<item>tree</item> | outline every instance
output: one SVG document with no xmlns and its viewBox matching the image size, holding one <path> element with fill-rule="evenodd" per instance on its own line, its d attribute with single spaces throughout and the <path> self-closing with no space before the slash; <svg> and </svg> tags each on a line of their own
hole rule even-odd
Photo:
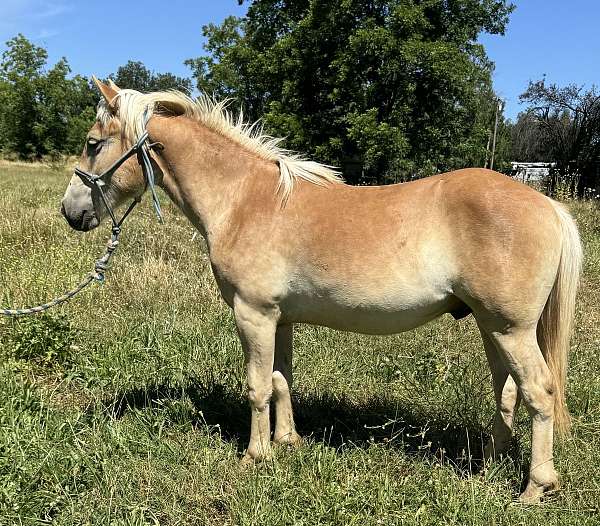
<svg viewBox="0 0 600 526">
<path fill-rule="evenodd" d="M 511 131 L 511 138 L 513 157 L 514 161 L 525 162 L 552 162 L 552 155 L 547 147 L 543 131 L 535 116 L 526 111 L 520 113 Z"/>
<path fill-rule="evenodd" d="M 0 116 L 0 133 L 3 149 L 14 152 L 25 158 L 31 158 L 60 152 L 73 153 L 80 149 L 86 132 L 94 118 L 93 110 L 97 101 L 97 96 L 86 79 L 80 76 L 69 78 L 71 71 L 66 59 L 59 60 L 50 70 L 46 71 L 47 54 L 46 50 L 29 42 L 22 34 L 7 42 L 7 49 L 3 54 L 0 66 L 0 104 L 3 110 Z"/>
<path fill-rule="evenodd" d="M 119 67 L 116 74 L 110 76 L 119 87 L 123 88 L 134 89 L 141 92 L 163 91 L 173 89 L 189 93 L 192 91 L 192 83 L 190 79 L 179 77 L 171 73 L 154 73 L 144 66 L 143 62 L 135 61 L 128 61 L 125 65 Z"/>
<path fill-rule="evenodd" d="M 0 111 L 0 152 L 8 150 L 9 138 L 9 126 L 7 121 L 6 116 L 2 116 Z M 4 107 L 5 103 L 9 100 L 10 94 L 10 85 L 7 81 L 0 79 L 0 103 Z M 6 113 L 6 108 L 4 110 Z"/>
<path fill-rule="evenodd" d="M 206 56 L 185 61 L 191 68 L 199 89 L 219 97 L 233 97 L 243 103 L 245 113 L 252 119 L 262 117 L 270 134 L 287 137 L 287 146 L 343 168 L 350 182 L 388 181 L 410 178 L 456 167 L 484 163 L 490 124 L 490 108 L 495 99 L 491 85 L 492 65 L 476 40 L 480 32 L 503 33 L 512 7 L 506 0 L 430 0 L 422 2 L 395 0 L 253 0 L 244 19 L 229 17 L 219 26 L 212 24 L 204 27 Z"/>
<path fill-rule="evenodd" d="M 36 98 L 39 81 L 42 75 L 42 69 L 47 59 L 47 52 L 42 48 L 34 45 L 20 34 L 6 43 L 8 49 L 3 53 L 0 68 L 0 79 L 4 87 L 1 93 L 2 119 L 2 135 L 5 148 L 19 153 L 24 156 L 31 155 L 37 153 L 36 141 L 34 129 L 39 117 L 39 109 Z"/>
<path fill-rule="evenodd" d="M 98 95 L 89 80 L 79 75 L 72 76 L 68 62 L 64 57 L 48 69 L 47 61 L 48 55 L 45 49 L 35 45 L 20 34 L 8 41 L 0 66 L 0 150 L 17 153 L 22 158 L 34 158 L 61 153 L 76 153 L 80 151 L 86 134 L 95 118 Z M 189 92 L 192 87 L 191 81 L 168 73 L 153 74 L 141 62 L 130 62 L 119 69 L 115 77 L 117 84 L 145 91 L 176 89 Z"/>
<path fill-rule="evenodd" d="M 585 91 L 582 86 L 570 85 L 561 88 L 555 84 L 549 84 L 543 79 L 529 84 L 528 88 L 519 98 L 530 105 L 522 119 L 528 123 L 530 136 L 533 137 L 534 143 L 545 156 L 557 163 L 557 170 L 550 182 L 550 192 L 554 193 L 558 175 L 568 182 L 572 194 L 583 197 L 585 188 L 597 186 L 600 182 L 598 178 L 598 168 L 600 161 L 600 95 L 595 87 Z"/>
</svg>

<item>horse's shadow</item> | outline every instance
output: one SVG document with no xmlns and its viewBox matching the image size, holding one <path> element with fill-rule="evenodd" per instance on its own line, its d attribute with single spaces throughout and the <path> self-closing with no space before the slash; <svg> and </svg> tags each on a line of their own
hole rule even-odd
<svg viewBox="0 0 600 526">
<path fill-rule="evenodd" d="M 372 398 L 360 404 L 344 396 L 308 394 L 294 397 L 294 408 L 297 428 L 301 436 L 323 443 L 342 452 L 349 447 L 367 448 L 374 444 L 384 444 L 410 455 L 429 459 L 452 466 L 463 477 L 480 470 L 483 447 L 489 436 L 484 426 L 474 422 L 449 421 L 420 414 L 406 403 L 391 399 Z M 205 384 L 198 382 L 183 388 L 175 388 L 165 385 L 149 386 L 120 393 L 102 402 L 102 406 L 116 418 L 120 418 L 129 411 L 150 408 L 160 409 L 165 406 L 165 401 L 176 401 L 187 397 L 194 408 L 189 418 L 194 426 L 218 429 L 222 439 L 236 444 L 240 452 L 249 440 L 250 412 L 246 399 L 219 383 Z"/>
</svg>

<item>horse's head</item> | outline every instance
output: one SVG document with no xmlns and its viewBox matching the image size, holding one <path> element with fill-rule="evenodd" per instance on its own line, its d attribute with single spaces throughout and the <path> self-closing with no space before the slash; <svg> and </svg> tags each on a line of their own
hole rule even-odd
<svg viewBox="0 0 600 526">
<path fill-rule="evenodd" d="M 130 146 L 122 129 L 119 113 L 120 89 L 111 81 L 105 84 L 93 78 L 102 95 L 98 108 L 97 120 L 88 132 L 85 145 L 79 161 L 79 168 L 85 172 L 98 175 L 107 171 L 123 154 Z M 109 213 L 98 187 L 87 184 L 77 175 L 73 175 L 62 201 L 61 211 L 72 228 L 82 231 L 88 231 L 98 226 Z M 141 196 L 145 188 L 145 183 L 142 171 L 134 156 L 123 164 L 113 173 L 102 179 L 104 196 L 109 207 L 114 210 L 127 200 Z"/>
</svg>

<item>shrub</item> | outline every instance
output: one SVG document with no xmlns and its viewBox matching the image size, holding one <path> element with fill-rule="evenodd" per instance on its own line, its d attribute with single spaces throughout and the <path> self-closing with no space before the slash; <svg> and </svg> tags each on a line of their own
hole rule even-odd
<svg viewBox="0 0 600 526">
<path fill-rule="evenodd" d="M 46 314 L 15 319 L 10 326 L 7 336 L 8 350 L 17 359 L 32 361 L 48 365 L 52 363 L 58 363 L 63 364 L 68 361 L 71 346 L 74 340 L 74 334 L 70 324 L 64 316 L 53 316 Z"/>
</svg>

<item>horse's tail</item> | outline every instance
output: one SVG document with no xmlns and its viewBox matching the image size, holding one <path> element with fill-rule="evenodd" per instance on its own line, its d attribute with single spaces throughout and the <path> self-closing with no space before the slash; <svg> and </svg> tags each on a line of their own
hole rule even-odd
<svg viewBox="0 0 600 526">
<path fill-rule="evenodd" d="M 555 391 L 554 423 L 559 434 L 568 434 L 570 426 L 570 418 L 565 398 L 565 390 L 568 354 L 575 311 L 575 301 L 581 269 L 583 254 L 578 231 L 574 220 L 565 208 L 555 201 L 551 200 L 560 221 L 562 244 L 560 261 L 555 281 L 543 311 L 538 327 L 538 341 L 553 378 Z"/>
</svg>

